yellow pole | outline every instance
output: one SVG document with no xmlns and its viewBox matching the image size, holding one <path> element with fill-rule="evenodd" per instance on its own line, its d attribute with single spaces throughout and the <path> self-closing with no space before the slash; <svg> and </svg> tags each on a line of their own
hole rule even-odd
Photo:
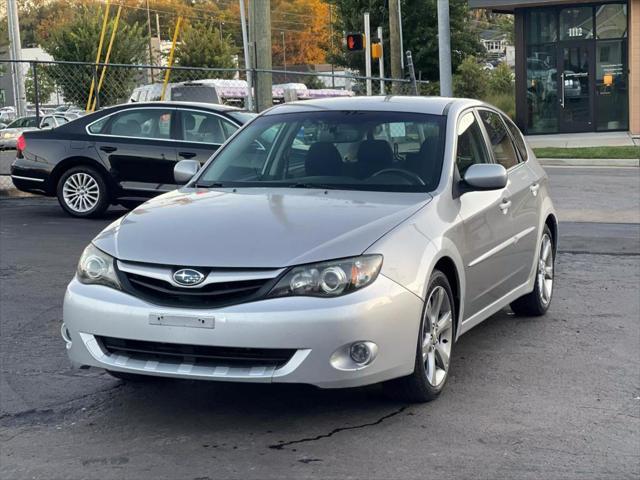
<svg viewBox="0 0 640 480">
<path fill-rule="evenodd" d="M 106 65 L 109 61 L 113 45 L 117 30 L 122 7 L 122 5 L 119 5 L 115 19 L 114 24 L 106 54 L 101 74 L 92 104 L 91 109 L 92 113 L 95 110 L 97 102 L 97 98 L 101 89 L 106 75 L 107 65 Z"/>
<path fill-rule="evenodd" d="M 108 16 L 110 5 L 110 0 L 106 1 L 103 23 L 97 52 L 96 61 L 96 73 L 100 59 L 101 53 L 108 21 Z M 87 102 L 86 111 L 88 112 L 90 111 L 91 103 L 93 97 L 93 93 L 95 86 L 95 77 L 93 77 L 92 80 L 89 95 Z"/>
<path fill-rule="evenodd" d="M 166 71 L 161 94 L 160 99 L 163 102 L 167 85 L 169 80 L 171 68 L 173 64 L 174 54 L 175 48 L 177 41 L 182 21 L 182 17 L 180 16 L 177 21 L 173 37 L 172 44 L 168 60 L 168 67 Z"/>
</svg>

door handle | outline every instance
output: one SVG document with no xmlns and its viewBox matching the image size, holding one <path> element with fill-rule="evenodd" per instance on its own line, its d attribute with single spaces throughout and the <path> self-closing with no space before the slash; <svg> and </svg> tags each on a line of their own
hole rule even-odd
<svg viewBox="0 0 640 480">
<path fill-rule="evenodd" d="M 565 75 L 564 71 L 561 75 L 561 90 L 562 88 L 561 95 L 561 102 L 560 102 L 563 109 L 565 106 Z"/>
<path fill-rule="evenodd" d="M 99 149 L 107 153 L 111 153 L 116 151 L 117 149 L 116 147 L 110 146 L 103 146 Z"/>
<path fill-rule="evenodd" d="M 538 183 L 535 183 L 530 186 L 530 190 L 534 197 L 537 196 L 539 188 L 540 188 Z"/>
<path fill-rule="evenodd" d="M 507 214 L 510 207 L 511 207 L 512 203 L 510 200 L 504 199 L 503 200 L 499 205 L 499 206 L 502 211 L 502 213 L 506 215 Z"/>
<path fill-rule="evenodd" d="M 181 157 L 185 159 L 190 159 L 196 156 L 196 153 L 192 152 L 180 152 L 177 154 Z"/>
</svg>

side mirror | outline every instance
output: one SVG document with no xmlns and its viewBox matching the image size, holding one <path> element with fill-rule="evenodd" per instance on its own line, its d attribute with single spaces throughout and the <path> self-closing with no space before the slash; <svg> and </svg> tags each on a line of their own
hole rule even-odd
<svg viewBox="0 0 640 480">
<path fill-rule="evenodd" d="M 496 190 L 505 188 L 507 184 L 507 171 L 502 165 L 496 164 L 472 164 L 466 171 L 463 179 L 471 191 L 472 190 Z"/>
<path fill-rule="evenodd" d="M 174 177 L 176 184 L 183 185 L 189 182 L 193 176 L 197 173 L 200 168 L 200 163 L 195 160 L 182 160 L 177 163 L 174 168 Z"/>
</svg>

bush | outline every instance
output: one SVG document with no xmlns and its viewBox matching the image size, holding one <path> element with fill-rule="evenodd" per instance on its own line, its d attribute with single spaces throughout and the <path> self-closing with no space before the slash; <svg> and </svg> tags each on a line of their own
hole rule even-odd
<svg viewBox="0 0 640 480">
<path fill-rule="evenodd" d="M 488 79 L 488 73 L 479 65 L 474 57 L 469 56 L 464 59 L 457 70 L 453 80 L 454 92 L 455 96 L 460 97 L 480 99 L 487 93 Z"/>
<path fill-rule="evenodd" d="M 506 114 L 513 120 L 515 120 L 515 96 L 513 92 L 494 93 L 490 93 L 486 95 L 482 100 L 496 107 L 501 110 Z"/>
<path fill-rule="evenodd" d="M 507 92 L 512 92 L 514 87 L 513 76 L 511 69 L 506 63 L 500 63 L 494 70 L 490 71 L 489 78 L 489 91 L 494 94 L 506 93 Z"/>
</svg>

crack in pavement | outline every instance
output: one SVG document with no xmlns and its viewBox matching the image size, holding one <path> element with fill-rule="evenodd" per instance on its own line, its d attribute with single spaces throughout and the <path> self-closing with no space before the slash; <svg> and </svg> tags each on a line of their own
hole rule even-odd
<svg viewBox="0 0 640 480">
<path fill-rule="evenodd" d="M 318 435 L 313 437 L 304 438 L 285 442 L 283 441 L 277 444 L 269 445 L 269 449 L 282 450 L 286 447 L 296 444 L 312 442 L 326 438 L 328 438 L 340 432 L 351 430 L 364 428 L 378 425 L 390 418 L 400 414 L 408 408 L 408 404 L 386 415 L 373 422 L 346 427 L 339 427 L 327 433 Z"/>
</svg>

